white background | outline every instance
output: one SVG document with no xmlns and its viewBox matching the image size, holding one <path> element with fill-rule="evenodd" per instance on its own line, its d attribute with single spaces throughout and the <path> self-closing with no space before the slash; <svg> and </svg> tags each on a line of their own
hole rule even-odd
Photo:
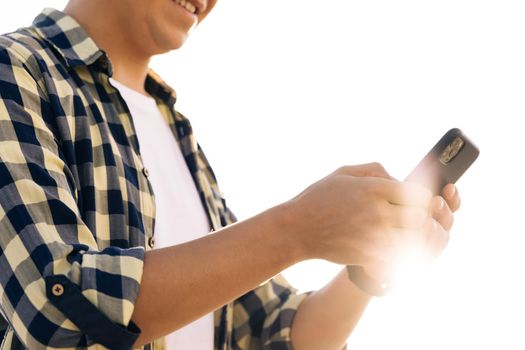
<svg viewBox="0 0 525 350">
<path fill-rule="evenodd" d="M 481 157 L 458 184 L 463 200 L 449 247 L 433 266 L 397 288 L 391 296 L 373 301 L 349 341 L 349 349 L 525 349 L 525 300 L 525 264 L 523 158 L 524 144 L 522 120 L 525 110 L 525 9 L 523 1 L 493 0 L 391 1 L 326 1 L 293 0 L 279 1 L 220 0 L 214 11 L 198 28 L 182 50 L 155 59 L 152 65 L 179 93 L 178 109 L 191 118 L 197 137 L 210 159 L 230 206 L 242 220 L 291 197 L 341 165 L 380 161 L 392 175 L 402 179 L 443 133 L 451 127 L 461 127 L 481 148 Z M 44 5 L 62 9 L 66 1 L 30 1 L 4 2 L 0 14 L 0 33 L 29 24 Z M 340 268 L 324 262 L 316 261 L 301 264 L 285 272 L 290 281 L 301 290 L 317 289 L 329 280 Z"/>
</svg>

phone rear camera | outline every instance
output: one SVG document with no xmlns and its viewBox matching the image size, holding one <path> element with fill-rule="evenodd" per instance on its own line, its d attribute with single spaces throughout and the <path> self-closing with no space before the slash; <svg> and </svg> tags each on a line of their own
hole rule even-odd
<svg viewBox="0 0 525 350">
<path fill-rule="evenodd" d="M 442 153 L 440 157 L 440 162 L 445 165 L 446 165 L 456 157 L 459 152 L 463 147 L 465 143 L 461 137 L 456 137 L 445 149 Z"/>
</svg>

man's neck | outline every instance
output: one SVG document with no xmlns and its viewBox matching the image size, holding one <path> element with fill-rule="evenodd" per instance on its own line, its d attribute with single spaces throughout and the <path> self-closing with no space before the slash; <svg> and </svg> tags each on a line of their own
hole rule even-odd
<svg viewBox="0 0 525 350">
<path fill-rule="evenodd" d="M 113 78 L 130 88 L 145 95 L 148 95 L 145 90 L 144 83 L 147 75 L 149 63 L 151 56 L 139 54 L 141 51 L 137 45 L 119 28 L 118 23 L 110 18 L 111 12 L 109 8 L 107 14 L 100 16 L 100 6 L 89 1 L 70 1 L 64 10 L 64 12 L 75 19 L 83 28 L 99 47 L 107 53 L 111 61 L 113 69 Z"/>
</svg>

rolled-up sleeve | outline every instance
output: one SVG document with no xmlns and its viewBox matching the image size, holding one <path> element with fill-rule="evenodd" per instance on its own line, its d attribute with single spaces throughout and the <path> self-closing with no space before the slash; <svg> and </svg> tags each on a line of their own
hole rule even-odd
<svg viewBox="0 0 525 350">
<path fill-rule="evenodd" d="M 93 234 L 83 222 L 77 204 L 77 194 L 72 176 L 49 125 L 53 117 L 48 98 L 38 78 L 31 74 L 23 59 L 11 50 L 0 48 L 0 303 L 2 312 L 24 346 L 31 349 L 62 348 L 84 348 L 97 343 L 112 349 L 130 349 L 140 332 L 131 319 L 142 276 L 144 252 L 142 247 L 126 249 L 114 247 L 99 249 Z"/>
<path fill-rule="evenodd" d="M 292 348 L 290 335 L 293 319 L 299 306 L 308 294 L 298 294 L 296 289 L 291 286 L 281 274 L 277 276 L 236 300 L 234 304 L 233 321 L 233 340 L 235 344 L 234 348 L 247 349 L 290 350 Z"/>
</svg>

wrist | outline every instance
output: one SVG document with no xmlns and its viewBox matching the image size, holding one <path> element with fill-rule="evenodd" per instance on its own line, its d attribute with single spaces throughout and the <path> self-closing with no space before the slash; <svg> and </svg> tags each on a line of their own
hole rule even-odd
<svg viewBox="0 0 525 350">
<path fill-rule="evenodd" d="M 363 267 L 364 272 L 372 279 L 377 282 L 382 283 L 387 282 L 389 279 L 389 272 L 387 267 L 382 265 L 381 266 L 375 265 L 373 266 L 369 266 Z"/>
<path fill-rule="evenodd" d="M 389 283 L 384 280 L 376 280 L 377 276 L 370 276 L 367 272 L 362 266 L 354 265 L 348 265 L 346 268 L 349 279 L 360 289 L 367 294 L 371 296 L 381 297 L 387 294 L 390 288 Z"/>
<path fill-rule="evenodd" d="M 313 258 L 310 254 L 310 250 L 306 241 L 307 236 L 305 230 L 300 228 L 300 223 L 303 221 L 300 216 L 296 212 L 294 208 L 293 203 L 285 202 L 270 209 L 275 222 L 276 227 L 273 238 L 280 242 L 287 250 L 295 263 Z"/>
</svg>

